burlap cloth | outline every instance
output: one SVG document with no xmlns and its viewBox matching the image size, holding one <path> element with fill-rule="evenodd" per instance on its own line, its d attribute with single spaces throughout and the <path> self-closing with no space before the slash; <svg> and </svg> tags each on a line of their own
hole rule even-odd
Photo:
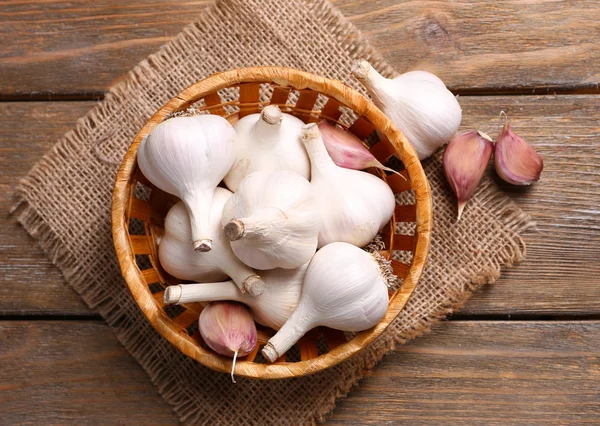
<svg viewBox="0 0 600 426">
<path fill-rule="evenodd" d="M 188 25 L 178 37 L 135 67 L 125 79 L 112 88 L 105 98 L 77 123 L 30 172 L 20 185 L 18 219 L 35 238 L 90 307 L 102 315 L 125 347 L 148 373 L 162 395 L 182 421 L 191 424 L 310 424 L 320 421 L 333 409 L 336 398 L 343 396 L 394 346 L 424 333 L 439 319 L 461 306 L 474 289 L 497 278 L 503 265 L 510 265 L 522 258 L 525 245 L 518 234 L 530 225 L 528 217 L 502 194 L 494 183 L 486 178 L 467 208 L 460 224 L 455 223 L 455 202 L 446 185 L 441 169 L 439 155 L 424 165 L 433 191 L 434 213 L 434 231 L 428 265 L 411 300 L 396 320 L 373 345 L 355 357 L 325 372 L 302 378 L 277 381 L 258 381 L 239 378 L 234 386 L 225 374 L 213 372 L 183 355 L 153 329 L 135 304 L 121 277 L 111 238 L 111 193 L 118 164 L 130 143 L 147 118 L 182 89 L 214 72 L 255 65 L 277 65 L 293 67 L 344 81 L 356 88 L 362 90 L 349 76 L 352 60 L 365 57 L 382 73 L 389 76 L 395 73 L 337 10 L 324 1 L 227 0 L 203 10 L 198 22 Z"/>
</svg>

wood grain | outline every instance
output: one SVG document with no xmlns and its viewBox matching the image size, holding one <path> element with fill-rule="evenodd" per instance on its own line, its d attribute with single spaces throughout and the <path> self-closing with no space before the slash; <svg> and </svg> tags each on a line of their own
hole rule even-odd
<svg viewBox="0 0 600 426">
<path fill-rule="evenodd" d="M 533 143 L 545 159 L 545 169 L 540 182 L 527 189 L 504 186 L 508 194 L 537 221 L 538 231 L 524 236 L 528 246 L 528 256 L 521 266 L 505 271 L 495 285 L 485 287 L 462 309 L 464 314 L 600 314 L 600 287 L 599 283 L 600 271 L 600 144 L 600 105 L 594 95 L 550 97 L 460 97 L 464 112 L 463 129 L 478 128 L 495 137 L 499 129 L 497 116 L 502 109 L 509 113 L 515 130 Z M 37 313 L 90 314 L 23 230 L 5 215 L 1 223 L 2 235 L 7 244 L 0 246 L 2 283 L 0 287 L 0 314 Z M 3 190 L 0 200 L 5 212 L 11 203 L 9 194 L 21 175 L 37 160 L 56 137 L 69 129 L 93 102 L 70 102 L 66 103 L 0 103 L 0 144 L 3 154 L 0 160 L 0 183 Z M 465 220 L 470 216 L 467 205 Z M 23 293 L 24 288 L 32 290 Z"/>
<path fill-rule="evenodd" d="M 0 244 L 0 315 L 18 315 L 27 313 L 68 315 L 75 314 L 89 315 L 91 312 L 72 288 L 66 284 L 61 274 L 42 251 L 31 236 L 17 223 L 15 218 L 6 214 L 16 201 L 13 196 L 19 180 L 55 143 L 64 133 L 74 126 L 78 117 L 84 115 L 94 102 L 66 102 L 64 103 L 0 103 L 0 212 L 0 233 L 2 240 Z"/>
<path fill-rule="evenodd" d="M 463 314 L 520 313 L 553 314 L 575 313 L 600 314 L 600 169 L 600 105 L 597 96 L 550 96 L 546 97 L 464 97 L 459 100 L 464 108 L 463 129 L 481 129 L 494 138 L 498 135 L 502 121 L 497 117 L 503 109 L 509 116 L 513 130 L 533 144 L 544 160 L 544 169 L 540 182 L 525 188 L 506 184 L 492 174 L 510 197 L 537 222 L 537 231 L 526 235 L 527 259 L 516 268 L 505 271 L 500 281 L 478 293 L 465 307 Z M 463 218 L 468 221 L 468 204 Z"/>
<path fill-rule="evenodd" d="M 432 334 L 398 348 L 397 352 L 388 356 L 347 398 L 341 400 L 326 424 L 339 425 L 372 424 L 448 425 L 571 424 L 599 424 L 600 418 L 600 322 L 465 322 L 441 322 Z M 4 368 L 0 369 L 0 424 L 177 424 L 175 416 L 160 398 L 144 372 L 118 343 L 108 327 L 98 322 L 61 321 L 15 322 L 0 322 L 0 351 Z"/>
<path fill-rule="evenodd" d="M 520 1 L 507 0 L 490 2 L 485 0 L 462 2 L 447 2 L 387 0 L 366 1 L 346 0 L 334 0 L 333 4 L 363 32 L 381 54 L 399 71 L 422 69 L 436 73 L 453 91 L 463 93 L 517 92 L 529 94 L 559 91 L 584 91 L 599 92 L 600 74 L 596 65 L 600 60 L 600 22 L 597 18 L 600 1 L 561 2 L 544 0 Z"/>
<path fill-rule="evenodd" d="M 80 0 L 33 1 L 3 0 L 0 4 L 0 43 L 3 47 L 0 56 L 0 96 L 20 97 L 24 98 L 34 96 L 49 99 L 56 99 L 62 97 L 88 98 L 98 97 L 139 62 L 173 38 L 211 2 L 199 0 L 145 0 L 141 1 L 101 0 L 94 1 Z"/>
<path fill-rule="evenodd" d="M 335 0 L 334 5 L 359 28 L 391 64 L 399 70 L 422 68 L 436 73 L 455 91 L 463 93 L 515 92 L 530 93 L 561 91 L 585 91 L 597 93 L 600 76 L 596 65 L 600 59 L 600 21 L 596 17 L 600 1 L 561 2 L 542 0 L 523 2 L 508 0 L 497 1 L 445 2 L 390 0 L 369 1 Z M 85 0 L 31 1 L 8 0 L 0 2 L 0 42 L 3 46 L 0 62 L 0 98 L 22 98 L 53 99 L 60 97 L 81 98 L 99 96 L 136 64 L 170 40 L 210 2 L 181 0 L 124 2 L 117 0 L 99 0 L 91 3 Z"/>
<path fill-rule="evenodd" d="M 177 419 L 169 406 L 163 400 L 145 372 L 120 344 L 108 326 L 99 321 L 85 322 L 39 321 L 35 322 L 3 321 L 0 325 L 0 353 L 2 364 L 0 371 L 0 424 L 6 425 L 75 424 L 90 425 L 177 424 Z"/>
<path fill-rule="evenodd" d="M 376 368 L 372 376 L 362 381 L 359 387 L 340 402 L 328 424 L 335 425 L 354 425 L 359 418 L 362 425 L 396 424 L 401 425 L 499 425 L 600 424 L 600 322 L 558 322 L 445 322 L 438 326 L 432 334 L 399 348 Z"/>
</svg>

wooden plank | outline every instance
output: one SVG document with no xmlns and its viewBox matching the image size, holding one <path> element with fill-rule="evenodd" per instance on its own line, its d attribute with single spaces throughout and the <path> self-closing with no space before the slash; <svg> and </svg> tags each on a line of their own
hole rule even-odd
<svg viewBox="0 0 600 426">
<path fill-rule="evenodd" d="M 526 2 L 505 0 L 491 2 L 484 0 L 461 2 L 445 2 L 390 0 L 360 1 L 352 0 L 333 0 L 332 2 L 351 22 L 357 26 L 379 52 L 400 72 L 421 69 L 435 73 L 453 90 L 461 93 L 490 92 L 552 93 L 557 89 L 598 93 L 600 78 L 597 65 L 600 61 L 600 1 L 572 2 L 560 2 L 536 0 Z"/>
<path fill-rule="evenodd" d="M 35 0 L 31 1 L 0 1 L 0 43 L 3 47 L 0 57 L 0 95 L 19 96 L 27 97 L 32 95 L 52 99 L 63 96 L 75 97 L 96 96 L 103 93 L 114 83 L 125 76 L 132 67 L 176 36 L 184 26 L 193 21 L 211 1 L 163 0 L 145 0 L 136 2 L 129 0 L 99 0 L 92 2 L 84 0 L 69 1 L 63 0 L 52 1 Z"/>
<path fill-rule="evenodd" d="M 369 424 L 453 425 L 528 424 L 598 424 L 600 420 L 599 402 L 600 382 L 597 377 L 600 370 L 600 322 L 442 322 L 432 334 L 400 347 L 381 362 L 370 377 L 364 379 L 347 397 L 339 401 L 327 424 L 340 425 Z M 108 327 L 98 322 L 60 321 L 12 322 L 0 322 L 0 346 L 3 356 L 3 367 L 0 371 L 0 424 L 79 424 L 85 419 L 85 424 L 177 424 L 171 410 L 161 399 L 145 373 L 120 345 Z"/>
<path fill-rule="evenodd" d="M 327 425 L 354 425 L 359 418 L 362 425 L 398 424 L 417 425 L 475 425 L 559 424 L 579 425 L 600 423 L 600 381 L 597 376 L 600 369 L 600 323 L 596 321 L 584 322 L 444 322 L 432 334 L 401 347 L 393 354 L 387 356 L 370 377 L 364 379 L 356 389 L 338 403 Z"/>
<path fill-rule="evenodd" d="M 540 181 L 527 188 L 511 186 L 497 179 L 506 193 L 526 212 L 532 215 L 537 224 L 537 231 L 526 234 L 527 252 L 526 260 L 516 268 L 507 270 L 497 284 L 487 287 L 465 306 L 464 313 L 545 313 L 550 314 L 573 313 L 600 313 L 600 284 L 600 126 L 600 106 L 598 96 L 561 96 L 557 97 L 491 97 L 487 98 L 463 97 L 460 101 L 465 111 L 462 130 L 479 128 L 495 138 L 499 132 L 500 119 L 496 118 L 502 109 L 507 112 L 515 131 L 531 143 L 544 159 L 544 170 Z M 468 220 L 468 205 L 465 212 L 462 220 Z"/>
<path fill-rule="evenodd" d="M 529 1 L 524 3 L 510 0 L 462 2 L 443 2 L 391 0 L 366 1 L 334 0 L 334 4 L 356 26 L 398 71 L 421 68 L 438 74 L 452 90 L 462 92 L 518 91 L 529 93 L 558 89 L 598 91 L 600 51 L 600 20 L 596 19 L 600 1 L 570 2 Z M 38 0 L 25 2 L 0 1 L 0 41 L 4 49 L 0 61 L 0 96 L 11 97 L 39 96 L 54 99 L 60 96 L 82 97 L 104 93 L 112 83 L 123 77 L 133 66 L 173 38 L 188 23 L 193 21 L 209 1 L 162 0 L 99 0 L 92 3 L 86 0 L 57 1 L 51 2 Z"/>
<path fill-rule="evenodd" d="M 74 126 L 78 117 L 83 115 L 93 106 L 93 102 L 70 102 L 66 103 L 0 103 L 0 212 L 0 233 L 2 240 L 0 247 L 0 315 L 17 315 L 26 313 L 49 314 L 59 313 L 66 315 L 83 314 L 88 316 L 91 312 L 77 294 L 67 285 L 58 269 L 51 263 L 32 237 L 17 223 L 15 218 L 6 214 L 15 202 L 13 195 L 19 180 L 67 130 Z"/>
<path fill-rule="evenodd" d="M 506 271 L 495 285 L 486 287 L 463 308 L 463 313 L 488 314 L 600 314 L 600 287 L 597 280 L 600 275 L 600 188 L 599 184 L 600 104 L 594 95 L 552 97 L 460 97 L 464 111 L 463 130 L 478 128 L 495 137 L 498 130 L 498 115 L 501 110 L 507 110 L 516 130 L 534 144 L 545 160 L 545 170 L 541 181 L 526 189 L 504 186 L 508 194 L 538 222 L 538 232 L 525 235 L 528 251 L 526 260 L 516 268 Z M 11 218 L 3 216 L 0 221 L 4 243 L 0 248 L 0 314 L 43 313 L 72 314 L 89 314 L 74 292 L 64 284 L 60 275 L 50 264 L 33 241 Z M 0 144 L 2 151 L 0 158 L 0 207 L 6 212 L 12 204 L 11 194 L 19 179 L 56 139 L 73 125 L 93 103 L 79 102 L 57 103 L 15 103 L 0 103 Z M 467 205 L 463 221 L 469 219 L 469 210 Z"/>
<path fill-rule="evenodd" d="M 0 424 L 6 425 L 21 424 L 138 424 L 151 425 L 178 424 L 176 416 L 160 396 L 147 374 L 123 348 L 107 325 L 99 321 L 82 322 L 44 321 L 27 322 L 17 321 L 2 321 L 0 325 L 0 350 L 3 366 L 0 370 Z"/>
</svg>

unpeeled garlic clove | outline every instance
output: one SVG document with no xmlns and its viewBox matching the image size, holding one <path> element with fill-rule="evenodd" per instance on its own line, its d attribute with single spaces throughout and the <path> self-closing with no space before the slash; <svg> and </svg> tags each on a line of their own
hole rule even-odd
<svg viewBox="0 0 600 426">
<path fill-rule="evenodd" d="M 404 178 L 401 174 L 394 170 L 385 166 L 374 157 L 371 153 L 354 134 L 333 124 L 326 120 L 322 120 L 318 125 L 320 131 L 327 151 L 335 164 L 341 167 L 357 170 L 362 170 L 373 167 L 398 174 Z"/>
<path fill-rule="evenodd" d="M 502 179 L 511 184 L 525 186 L 539 180 L 543 167 L 543 161 L 541 157 L 532 146 L 528 144 L 525 140 L 513 132 L 508 122 L 507 122 L 497 139 L 495 144 L 494 161 L 495 170 Z"/>
<path fill-rule="evenodd" d="M 222 355 L 233 358 L 231 377 L 234 384 L 234 375 L 235 364 L 238 356 L 244 356 L 250 353 L 255 347 L 257 343 L 257 332 L 255 324 L 247 308 L 242 304 L 235 302 L 212 302 L 207 307 L 202 310 L 199 320 L 199 330 L 202 337 L 206 344 L 216 352 Z"/>
<path fill-rule="evenodd" d="M 472 131 L 460 134 L 453 138 L 446 148 L 443 157 L 443 165 L 444 173 L 450 185 L 458 200 L 458 214 L 457 221 L 459 221 L 463 210 L 467 202 L 474 193 L 478 185 L 482 178 L 493 151 L 493 146 L 492 139 L 484 133 L 479 131 Z"/>
</svg>

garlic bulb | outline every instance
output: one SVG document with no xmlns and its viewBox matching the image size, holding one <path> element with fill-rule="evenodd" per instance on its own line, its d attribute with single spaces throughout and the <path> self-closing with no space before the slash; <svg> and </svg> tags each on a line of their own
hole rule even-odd
<svg viewBox="0 0 600 426">
<path fill-rule="evenodd" d="M 389 220 L 393 213 L 395 206 L 395 200 L 394 195 L 388 185 L 382 180 L 366 172 L 343 168 L 336 165 L 328 154 L 317 124 L 309 123 L 302 128 L 302 137 L 311 161 L 311 182 L 320 213 L 322 222 L 319 234 L 319 247 L 338 241 L 347 242 L 360 247 L 369 243 Z"/>
<path fill-rule="evenodd" d="M 285 353 L 291 347 L 309 330 L 318 326 L 324 326 L 344 331 L 361 331 L 375 326 L 385 315 L 388 305 L 388 288 L 377 260 L 375 256 L 347 243 L 333 243 L 324 247 L 316 253 L 309 265 L 305 276 L 301 298 L 297 308 L 283 326 L 268 342 L 261 352 L 269 362 L 273 362 Z"/>
<path fill-rule="evenodd" d="M 295 268 L 309 261 L 316 251 L 320 224 L 319 213 L 310 183 L 305 178 L 291 171 L 278 171 L 274 172 L 260 171 L 248 175 L 241 183 L 238 189 L 225 205 L 222 218 L 225 234 L 231 241 L 232 250 L 240 260 L 251 267 L 262 270 L 277 268 Z"/>
<path fill-rule="evenodd" d="M 539 180 L 543 169 L 543 161 L 541 157 L 532 146 L 528 144 L 525 140 L 513 132 L 507 121 L 496 141 L 494 155 L 494 165 L 497 173 L 502 179 L 511 184 L 523 186 L 528 185 Z"/>
<path fill-rule="evenodd" d="M 393 79 L 388 79 L 380 75 L 367 61 L 359 60 L 354 65 L 352 71 L 354 75 L 365 87 L 375 103 L 403 133 L 414 148 L 420 160 L 427 158 L 438 148 L 448 142 L 459 128 L 462 117 L 462 112 L 456 97 L 448 90 L 440 79 L 434 75 L 423 71 L 408 72 Z"/>
<path fill-rule="evenodd" d="M 219 354 L 233 358 L 231 374 L 232 383 L 235 383 L 234 374 L 235 366 L 237 357 L 247 355 L 256 347 L 257 341 L 257 332 L 256 327 L 252 318 L 246 307 L 241 304 L 233 302 L 215 302 L 210 304 L 202 310 L 199 319 L 199 331 L 203 339 L 208 346 Z"/>
<path fill-rule="evenodd" d="M 224 118 L 214 115 L 200 115 L 191 117 L 175 117 L 161 123 L 141 142 L 137 156 L 139 167 L 146 178 L 161 190 L 174 195 L 183 200 L 190 216 L 193 249 L 204 252 L 211 250 L 213 236 L 210 231 L 209 214 L 211 201 L 216 187 L 230 169 L 235 157 L 235 133 L 232 126 Z"/>
<path fill-rule="evenodd" d="M 230 190 L 236 191 L 241 181 L 249 174 L 256 171 L 268 171 L 287 170 L 295 172 L 307 179 L 310 177 L 310 164 L 306 153 L 300 141 L 300 132 L 303 122 L 292 115 L 282 113 L 276 105 L 268 105 L 258 114 L 251 114 L 240 119 L 234 126 L 237 136 L 235 140 L 236 157 L 233 166 L 224 178 L 224 182 Z"/>
<path fill-rule="evenodd" d="M 165 219 L 165 233 L 160 242 L 158 254 L 160 264 L 170 274 L 181 279 L 199 281 L 213 281 L 223 276 L 219 274 L 219 270 L 231 278 L 242 291 L 254 296 L 260 295 L 264 290 L 264 283 L 254 271 L 244 264 L 233 254 L 229 242 L 225 237 L 221 228 L 221 218 L 224 205 L 231 196 L 231 192 L 223 188 L 216 188 L 211 204 L 209 229 L 213 236 L 213 249 L 209 252 L 197 252 L 190 249 L 191 230 L 189 218 L 186 208 L 182 202 L 175 204 L 169 211 Z"/>
<path fill-rule="evenodd" d="M 477 131 L 470 131 L 456 136 L 452 140 L 446 147 L 443 158 L 443 165 L 444 173 L 451 187 L 457 198 L 458 204 L 458 213 L 457 222 L 459 221 L 463 210 L 467 202 L 474 193 L 478 185 L 482 178 L 493 152 L 494 147 L 491 139 L 487 134 Z"/>
<path fill-rule="evenodd" d="M 164 304 L 182 304 L 194 302 L 203 302 L 229 300 L 243 303 L 249 307 L 256 322 L 278 331 L 292 314 L 296 308 L 300 299 L 302 285 L 308 264 L 307 263 L 295 269 L 275 269 L 261 272 L 261 276 L 265 283 L 265 292 L 258 297 L 253 297 L 241 292 L 232 281 L 196 284 L 182 284 L 167 287 L 164 294 Z"/>
<path fill-rule="evenodd" d="M 346 168 L 357 170 L 362 170 L 371 167 L 377 168 L 397 174 L 405 179 L 403 175 L 392 169 L 385 166 L 375 158 L 356 136 L 350 132 L 335 125 L 326 120 L 322 120 L 318 125 L 320 131 L 326 148 L 328 153 L 336 165 Z"/>
</svg>

